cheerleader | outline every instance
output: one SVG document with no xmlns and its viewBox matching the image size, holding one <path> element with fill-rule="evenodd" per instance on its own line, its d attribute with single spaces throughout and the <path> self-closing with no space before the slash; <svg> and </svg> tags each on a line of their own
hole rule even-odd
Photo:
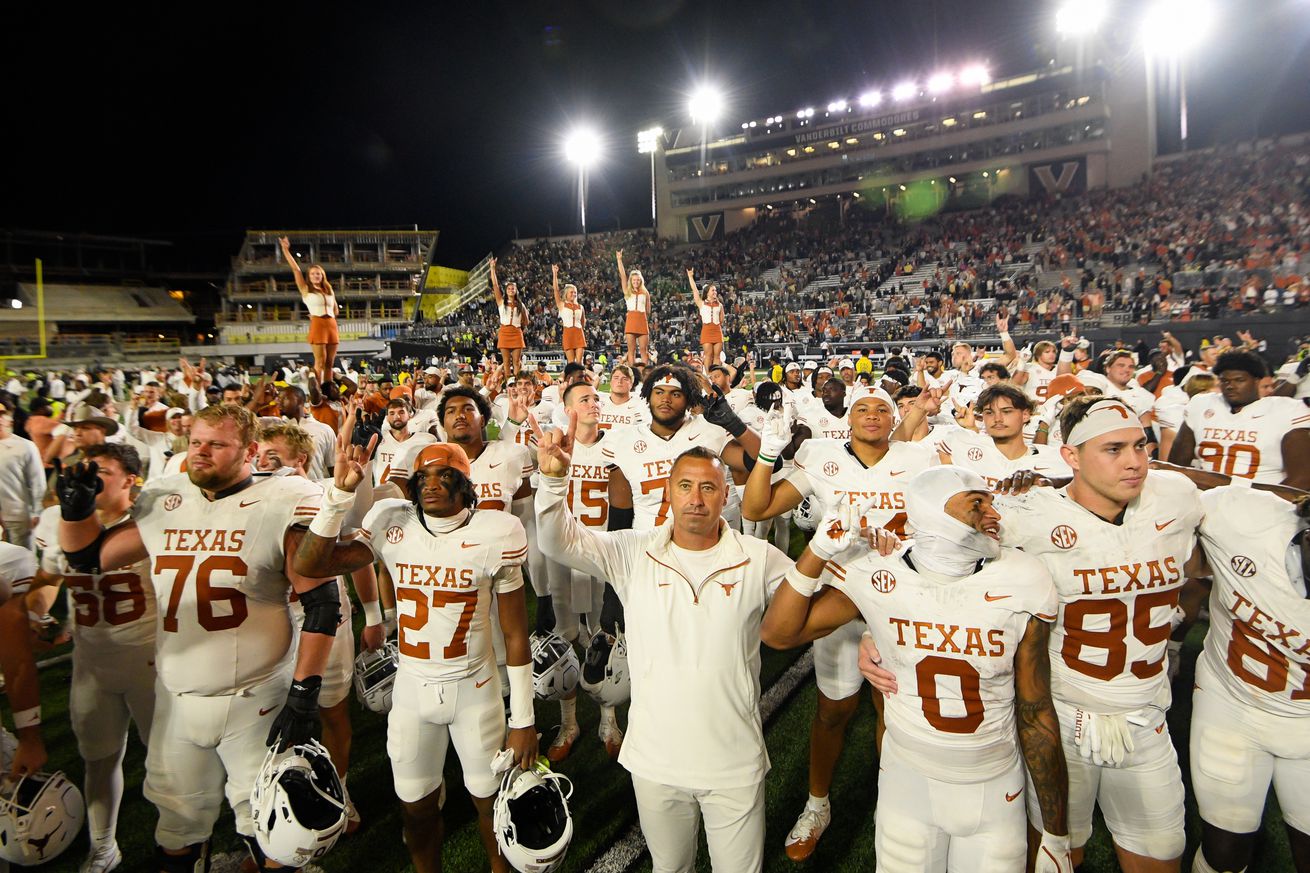
<svg viewBox="0 0 1310 873">
<path fill-rule="evenodd" d="M 571 362 L 582 364 L 585 351 L 585 340 L 583 330 L 585 323 L 585 313 L 583 308 L 578 302 L 578 291 L 576 285 L 569 283 L 564 286 L 564 293 L 561 299 L 559 280 L 559 268 L 557 264 L 552 264 L 552 283 L 554 300 L 563 330 L 562 346 L 566 363 Z"/>
<path fill-rule="evenodd" d="M 506 373 L 518 373 L 522 352 L 525 347 L 524 329 L 529 318 L 526 308 L 518 296 L 516 282 L 507 282 L 503 296 L 499 284 L 496 269 L 497 260 L 493 257 L 489 260 L 491 287 L 499 315 L 500 326 L 497 339 L 497 346 L 501 353 L 503 365 Z"/>
<path fill-rule="evenodd" d="M 308 338 L 314 361 L 314 371 L 321 383 L 325 385 L 332 381 L 332 372 L 335 356 L 339 343 L 337 320 L 340 308 L 322 265 L 315 264 L 311 265 L 306 279 L 291 251 L 289 239 L 283 236 L 279 241 L 285 259 L 292 271 L 299 293 L 310 314 L 310 324 Z"/>
<path fill-rule="evenodd" d="M 701 319 L 700 341 L 702 346 L 702 369 L 708 370 L 710 366 L 720 363 L 724 338 L 722 328 L 724 307 L 719 299 L 716 285 L 711 284 L 707 287 L 704 298 L 701 297 L 691 268 L 686 271 L 695 304 Z"/>
<path fill-rule="evenodd" d="M 626 363 L 630 366 L 636 366 L 636 349 L 640 349 L 641 365 L 643 369 L 649 365 L 649 327 L 650 295 L 644 283 L 644 278 L 639 270 L 625 271 L 621 249 L 616 252 L 616 259 L 627 311 L 624 329 L 627 348 Z"/>
</svg>

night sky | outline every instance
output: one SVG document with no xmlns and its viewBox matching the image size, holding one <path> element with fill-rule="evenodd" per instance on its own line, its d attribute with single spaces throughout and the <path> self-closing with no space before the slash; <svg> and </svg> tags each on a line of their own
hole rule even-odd
<svg viewBox="0 0 1310 873">
<path fill-rule="evenodd" d="M 731 2 L 544 0 L 540 2 L 270 3 L 11 4 L 3 37 L 8 147 L 0 226 L 140 235 L 176 241 L 175 257 L 194 269 L 222 269 L 245 228 L 423 226 L 441 230 L 437 261 L 464 268 L 513 235 L 577 232 L 574 175 L 560 155 L 565 130 L 585 119 L 609 136 L 605 164 L 592 176 L 589 227 L 640 226 L 649 220 L 649 164 L 635 150 L 635 131 L 649 123 L 684 123 L 686 94 L 694 82 L 709 78 L 729 92 L 728 129 L 747 119 L 818 104 L 942 66 L 985 61 L 996 75 L 1031 69 L 1047 57 L 1054 39 L 1052 6 L 1016 0 L 925 0 L 861 3 L 802 0 Z M 1310 128 L 1310 2 L 1303 0 L 1220 0 L 1222 20 L 1211 41 L 1191 63 L 1189 81 L 1193 143 Z"/>
</svg>

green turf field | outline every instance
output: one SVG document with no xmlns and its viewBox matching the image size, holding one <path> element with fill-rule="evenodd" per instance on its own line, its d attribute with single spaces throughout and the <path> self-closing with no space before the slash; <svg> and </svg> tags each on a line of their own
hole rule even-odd
<svg viewBox="0 0 1310 873">
<path fill-rule="evenodd" d="M 873 750 L 874 710 L 867 697 L 853 722 L 832 792 L 834 820 L 814 856 L 802 866 L 785 858 L 782 843 L 807 797 L 808 732 L 817 696 L 812 679 L 807 679 L 765 727 L 772 767 L 767 786 L 766 871 L 870 871 L 874 870 L 873 825 L 878 782 Z M 399 808 L 393 792 L 385 753 L 385 719 L 355 706 L 353 716 L 355 733 L 349 787 L 364 821 L 360 832 L 340 842 L 320 865 L 325 871 L 399 871 L 412 869 L 402 842 Z M 560 769 L 576 782 L 572 805 L 575 833 L 564 871 L 587 871 L 637 820 L 627 772 L 609 760 L 596 737 L 598 710 L 585 694 L 579 697 L 578 716 L 583 736 Z M 126 858 L 122 871 L 150 870 L 155 810 L 141 795 L 144 752 L 133 736 L 125 765 L 127 791 L 120 819 L 118 840 Z M 473 808 L 464 791 L 454 753 L 447 758 L 446 772 L 451 789 L 446 807 L 446 870 L 458 873 L 488 869 L 475 829 Z M 66 714 L 70 665 L 65 663 L 41 671 L 46 742 L 52 766 L 80 781 L 83 772 Z M 1206 629 L 1195 627 L 1186 642 L 1184 668 L 1174 688 L 1181 690 L 1168 718 L 1188 784 L 1187 745 L 1192 668 Z M 1293 870 L 1281 818 L 1272 795 L 1251 872 L 1276 873 Z M 1118 871 L 1104 825 L 1098 821 L 1082 870 L 1088 873 Z M 762 687 L 768 689 L 800 655 L 799 651 L 777 652 L 763 649 Z M 88 845 L 83 835 L 61 859 L 33 870 L 76 871 Z M 229 852 L 239 848 L 229 812 L 216 825 L 215 852 Z M 559 715 L 555 704 L 537 705 L 543 748 L 553 739 Z M 1200 823 L 1189 795 L 1185 871 L 1199 839 Z M 628 869 L 650 871 L 649 856 L 644 856 Z M 711 870 L 702 842 L 698 870 Z"/>
</svg>

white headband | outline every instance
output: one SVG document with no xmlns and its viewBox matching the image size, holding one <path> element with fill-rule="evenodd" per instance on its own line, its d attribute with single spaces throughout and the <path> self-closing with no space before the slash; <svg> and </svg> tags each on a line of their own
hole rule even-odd
<svg viewBox="0 0 1310 873">
<path fill-rule="evenodd" d="M 657 387 L 661 386 L 672 387 L 680 389 L 682 388 L 682 384 L 678 379 L 671 375 L 667 375 L 656 382 L 653 387 Z"/>
<path fill-rule="evenodd" d="M 1111 398 L 1095 401 L 1085 417 L 1075 425 L 1065 442 L 1069 446 L 1078 446 L 1092 439 L 1117 430 L 1133 428 L 1141 432 L 1143 428 L 1137 415 L 1121 401 Z"/>
<path fill-rule="evenodd" d="M 888 393 L 880 387 L 870 389 L 865 388 L 861 394 L 851 405 L 852 407 L 863 400 L 870 398 L 883 401 L 894 414 L 898 409 L 897 405 Z"/>
</svg>

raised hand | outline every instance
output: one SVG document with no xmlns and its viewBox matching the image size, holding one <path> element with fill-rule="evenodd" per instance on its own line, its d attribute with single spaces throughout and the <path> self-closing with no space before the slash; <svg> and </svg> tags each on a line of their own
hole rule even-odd
<svg viewBox="0 0 1310 873">
<path fill-rule="evenodd" d="M 367 474 L 365 468 L 378 442 L 379 436 L 377 432 L 372 433 L 366 445 L 355 445 L 352 440 L 353 430 L 343 427 L 337 438 L 337 447 L 334 468 L 334 484 L 340 490 L 353 493 Z"/>
<path fill-rule="evenodd" d="M 766 414 L 760 438 L 760 445 L 758 457 L 767 463 L 769 459 L 776 460 L 783 450 L 789 446 L 792 440 L 792 434 L 787 426 L 785 413 L 780 409 L 775 408 Z"/>
<path fill-rule="evenodd" d="M 541 474 L 555 478 L 563 478 L 568 475 L 571 467 L 571 457 L 577 426 L 577 410 L 568 409 L 569 425 L 566 431 L 555 429 L 544 432 L 534 420 L 531 425 L 538 444 L 538 466 Z"/>
<path fill-rule="evenodd" d="M 937 387 L 925 387 L 913 401 L 914 405 L 922 410 L 926 416 L 932 416 L 939 413 L 948 393 L 949 384 Z"/>
<path fill-rule="evenodd" d="M 60 503 L 61 517 L 64 521 L 74 522 L 84 520 L 95 514 L 95 497 L 103 488 L 103 483 L 98 474 L 98 466 L 95 461 L 77 463 L 61 471 L 56 482 L 56 492 Z"/>
<path fill-rule="evenodd" d="M 290 252 L 290 245 L 289 238 L 284 236 L 279 238 L 279 243 L 284 252 Z"/>
<path fill-rule="evenodd" d="M 999 334 L 1004 334 L 1008 333 L 1008 315 L 1001 313 L 996 316 L 996 326 Z"/>
<path fill-rule="evenodd" d="M 830 560 L 845 551 L 861 539 L 862 529 L 867 526 L 867 521 L 864 517 L 874 503 L 871 498 L 858 504 L 845 501 L 828 510 L 819 523 L 808 547 L 813 554 L 823 560 Z"/>
</svg>

